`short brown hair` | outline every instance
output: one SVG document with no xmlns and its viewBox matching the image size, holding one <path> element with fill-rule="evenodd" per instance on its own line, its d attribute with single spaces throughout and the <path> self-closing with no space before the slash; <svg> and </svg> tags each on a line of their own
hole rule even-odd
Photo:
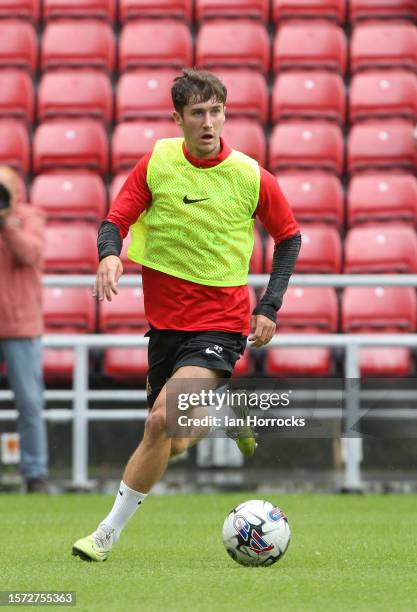
<svg viewBox="0 0 417 612">
<path fill-rule="evenodd" d="M 183 69 L 183 75 L 175 78 L 171 91 L 172 100 L 175 110 L 181 114 L 184 106 L 191 102 L 206 102 L 213 99 L 221 103 L 225 104 L 227 96 L 227 90 L 225 86 L 217 76 L 208 71 L 193 69 Z"/>
</svg>

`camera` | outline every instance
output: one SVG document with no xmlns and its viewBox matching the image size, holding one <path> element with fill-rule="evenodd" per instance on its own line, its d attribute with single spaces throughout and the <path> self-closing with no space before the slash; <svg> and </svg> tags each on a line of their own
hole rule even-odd
<svg viewBox="0 0 417 612">
<path fill-rule="evenodd" d="M 0 211 L 6 209 L 10 208 L 11 202 L 11 197 L 10 193 L 6 187 L 4 185 L 0 184 Z"/>
</svg>

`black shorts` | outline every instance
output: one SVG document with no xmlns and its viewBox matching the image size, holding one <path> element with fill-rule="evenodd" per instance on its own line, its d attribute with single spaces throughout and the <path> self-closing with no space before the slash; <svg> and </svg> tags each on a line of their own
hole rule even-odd
<svg viewBox="0 0 417 612">
<path fill-rule="evenodd" d="M 149 407 L 151 408 L 164 385 L 177 369 L 186 365 L 192 365 L 220 371 L 223 377 L 231 377 L 235 364 L 245 350 L 247 337 L 239 333 L 212 331 L 204 331 L 192 332 L 169 330 L 159 330 L 152 328 L 145 336 L 149 336 L 148 355 L 147 399 Z"/>
</svg>

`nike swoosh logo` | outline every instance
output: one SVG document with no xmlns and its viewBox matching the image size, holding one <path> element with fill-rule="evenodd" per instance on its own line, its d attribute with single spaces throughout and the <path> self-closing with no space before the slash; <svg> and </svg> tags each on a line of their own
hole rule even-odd
<svg viewBox="0 0 417 612">
<path fill-rule="evenodd" d="M 204 351 L 208 354 L 213 354 L 217 356 L 218 357 L 220 357 L 220 355 L 215 351 L 209 348 L 208 348 Z"/>
<path fill-rule="evenodd" d="M 203 201 L 206 201 L 210 198 L 196 199 L 189 199 L 186 195 L 183 199 L 183 202 L 186 204 L 190 204 Z"/>
<path fill-rule="evenodd" d="M 120 490 L 119 489 L 119 493 L 122 497 L 123 496 L 123 492 Z"/>
</svg>

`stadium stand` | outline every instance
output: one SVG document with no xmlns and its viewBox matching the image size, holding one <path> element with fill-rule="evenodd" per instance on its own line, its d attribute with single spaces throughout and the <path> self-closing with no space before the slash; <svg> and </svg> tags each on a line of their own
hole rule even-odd
<svg viewBox="0 0 417 612">
<path fill-rule="evenodd" d="M 85 69 L 83 70 L 61 70 L 44 74 L 38 88 L 38 120 L 42 121 L 58 117 L 90 117 L 108 123 L 112 122 L 113 114 L 113 95 L 111 82 L 107 74 L 95 70 Z"/>
<path fill-rule="evenodd" d="M 392 70 L 388 71 L 375 71 L 356 74 L 352 80 L 350 87 L 350 96 L 349 113 L 351 123 L 359 120 L 392 117 L 402 117 L 417 122 L 417 75 L 405 70 Z"/>
<path fill-rule="evenodd" d="M 116 127 L 113 134 L 112 151 L 112 172 L 116 173 L 130 170 L 137 162 L 139 158 L 151 150 L 154 143 L 157 139 L 162 138 L 176 137 L 180 136 L 179 130 L 172 120 L 164 121 L 139 121 L 119 123 Z"/>
<path fill-rule="evenodd" d="M 275 122 L 290 119 L 324 119 L 335 120 L 343 124 L 345 119 L 346 104 L 345 97 L 345 87 L 341 75 L 324 71 L 288 71 L 290 72 L 279 73 L 275 80 L 272 93 L 271 108 L 272 121 Z"/>
<path fill-rule="evenodd" d="M 93 170 L 105 174 L 108 169 L 108 144 L 106 131 L 100 122 L 88 119 L 64 120 L 46 122 L 38 126 L 34 136 L 33 145 L 33 166 L 36 173 L 44 172 L 53 169 L 77 168 Z"/>
<path fill-rule="evenodd" d="M 347 42 L 343 29 L 332 22 L 303 20 L 305 21 L 286 22 L 277 29 L 273 44 L 272 60 L 274 72 L 286 69 L 303 69 L 308 68 L 333 70 L 345 75 L 347 60 Z"/>
<path fill-rule="evenodd" d="M 27 19 L 36 23 L 39 19 L 40 15 L 40 0 L 0 0 L 0 18 L 10 18 Z"/>
<path fill-rule="evenodd" d="M 225 124 L 223 132 L 224 137 L 231 147 L 235 148 L 255 159 L 264 166 L 266 162 L 266 141 L 264 131 L 258 122 L 241 119 L 230 119 Z"/>
<path fill-rule="evenodd" d="M 105 300 L 100 303 L 99 314 L 99 330 L 103 333 L 117 333 L 142 334 L 147 331 L 149 327 L 145 318 L 143 295 L 142 290 L 135 288 L 120 288 L 117 299 L 110 302 Z M 104 374 L 118 381 L 134 380 L 143 382 L 146 378 L 147 368 L 147 348 L 118 348 L 108 348 L 104 353 L 103 368 Z"/>
<path fill-rule="evenodd" d="M 269 0 L 195 0 L 196 20 L 200 22 L 206 19 L 219 18 L 247 18 L 258 19 L 267 23 L 269 16 Z"/>
<path fill-rule="evenodd" d="M 342 132 L 339 126 L 322 121 L 318 122 L 298 121 L 299 122 L 281 123 L 275 126 L 272 132 L 269 143 L 269 166 L 272 171 L 282 171 L 286 169 L 322 169 L 342 175 L 344 167 L 344 145 Z"/>
<path fill-rule="evenodd" d="M 49 220 L 79 220 L 90 221 L 96 224 L 103 219 L 107 209 L 107 195 L 104 183 L 100 176 L 94 174 L 69 172 L 56 174 L 40 174 L 34 179 L 31 192 L 31 205 L 41 208 L 47 215 Z"/>
<path fill-rule="evenodd" d="M 109 200 L 110 206 L 118 194 L 120 190 L 127 178 L 129 172 L 121 172 L 121 173 L 114 175 L 109 189 Z"/>
<path fill-rule="evenodd" d="M 121 33 L 119 48 L 119 69 L 123 71 L 134 68 L 157 68 L 167 67 L 179 69 L 192 64 L 193 54 L 193 44 L 190 30 L 186 24 L 176 20 L 161 19 L 159 20 L 143 20 L 125 23 Z"/>
<path fill-rule="evenodd" d="M 44 255 L 45 271 L 48 273 L 70 273 L 74 274 L 87 273 L 95 273 L 98 263 L 96 243 L 97 233 L 96 228 L 90 224 L 81 222 L 61 223 L 48 223 L 46 230 L 46 243 Z"/>
<path fill-rule="evenodd" d="M 417 315 L 417 303 L 415 289 L 406 287 L 375 287 L 371 288 L 361 287 L 349 287 L 343 292 L 342 305 L 342 330 L 347 333 L 412 333 L 416 331 Z M 411 350 L 404 347 L 363 347 L 360 351 L 360 367 L 362 376 L 408 376 L 412 370 Z"/>
<path fill-rule="evenodd" d="M 300 252 L 296 266 L 296 273 L 315 273 L 336 274 L 341 272 L 342 252 L 342 246 L 340 236 L 337 230 L 333 227 L 327 225 L 315 224 L 306 224 L 302 226 L 302 243 Z M 271 269 L 274 244 L 272 237 L 268 237 L 265 256 L 265 272 L 269 273 Z"/>
<path fill-rule="evenodd" d="M 30 167 L 30 143 L 27 129 L 24 124 L 16 120 L 11 119 L 0 121 L 0 164 L 10 165 L 15 169 L 22 174 L 28 174 Z"/>
<path fill-rule="evenodd" d="M 348 143 L 347 161 L 349 173 L 353 173 L 359 171 L 381 169 L 387 170 L 402 169 L 414 172 L 417 168 L 417 149 L 413 137 L 413 128 L 409 122 L 400 120 L 384 121 L 380 120 L 371 123 L 354 125 L 350 132 Z"/>
<path fill-rule="evenodd" d="M 75 334 L 96 332 L 96 305 L 90 289 L 78 287 L 53 288 L 48 287 L 43 290 L 43 305 L 45 332 L 53 334 L 66 333 Z M 50 348 L 46 347 L 43 350 L 43 370 L 45 379 L 47 383 L 55 381 L 71 381 L 74 368 L 74 353 L 73 349 Z"/>
<path fill-rule="evenodd" d="M 278 25 L 280 21 L 284 19 L 307 18 L 322 18 L 334 20 L 343 25 L 346 15 L 346 7 L 347 3 L 343 0 L 272 0 L 272 20 L 274 24 Z"/>
<path fill-rule="evenodd" d="M 339 230 L 343 228 L 344 216 L 344 199 L 342 185 L 339 179 L 332 174 L 316 171 L 305 173 L 285 173 L 277 177 L 281 189 L 288 200 L 298 222 L 305 223 L 319 222 L 332 224 Z"/>
<path fill-rule="evenodd" d="M 202 23 L 196 38 L 196 63 L 198 67 L 213 70 L 220 70 L 226 68 L 244 68 L 255 69 L 265 74 L 269 71 L 270 59 L 269 39 L 266 27 L 262 24 L 253 20 L 217 20 Z"/>
<path fill-rule="evenodd" d="M 7 20 L 0 20 L 0 67 L 14 67 L 32 72 L 36 72 L 38 59 L 36 33 L 35 29 L 31 23 L 21 20 L 5 19 Z"/>
<path fill-rule="evenodd" d="M 417 28 L 414 24 L 405 22 L 368 22 L 358 24 L 353 30 L 351 41 L 351 73 L 362 69 L 383 68 L 406 68 L 417 71 Z"/>
<path fill-rule="evenodd" d="M 107 19 L 110 21 L 114 21 L 116 14 L 116 8 L 117 0 L 43 0 L 43 16 L 45 20 L 56 18 L 74 17 Z"/>
<path fill-rule="evenodd" d="M 224 69 L 217 72 L 218 75 L 224 83 L 227 89 L 227 114 L 228 118 L 244 117 L 256 120 L 264 124 L 268 121 L 269 101 L 269 97 L 266 79 L 263 75 L 256 71 L 241 69 L 237 70 L 229 69 Z"/>
<path fill-rule="evenodd" d="M 89 67 L 111 72 L 115 69 L 115 53 L 116 45 L 114 32 L 110 24 L 101 21 L 89 19 L 67 19 L 48 22 L 42 35 L 41 58 L 41 64 L 42 70 L 61 68 L 80 68 Z"/>
<path fill-rule="evenodd" d="M 349 273 L 417 273 L 417 241 L 416 232 L 410 227 L 396 224 L 386 223 L 362 227 L 354 227 L 348 231 L 345 241 L 345 257 L 344 272 Z"/>
<path fill-rule="evenodd" d="M 34 114 L 35 94 L 32 80 L 27 72 L 15 69 L 2 69 L 0 72 L 0 80 L 1 84 L 0 93 L 0 118 L 9 117 L 22 120 L 28 123 L 32 123 L 34 119 Z"/>
<path fill-rule="evenodd" d="M 181 19 L 189 22 L 192 20 L 193 4 L 193 0 L 152 0 L 152 3 L 147 0 L 119 0 L 119 16 L 122 23 L 129 19 L 146 18 L 156 18 L 165 17 Z"/>
<path fill-rule="evenodd" d="M 287 291 L 284 302 L 279 315 L 279 333 L 334 333 L 338 331 L 338 304 L 335 290 L 330 287 L 319 288 L 309 287 L 290 287 Z M 327 376 L 331 374 L 333 369 L 331 349 L 325 347 L 301 348 L 280 347 L 268 350 L 265 364 L 267 373 L 274 376 Z"/>
<path fill-rule="evenodd" d="M 171 85 L 175 77 L 178 76 L 178 71 L 170 69 L 162 69 L 160 70 L 144 70 L 140 72 L 129 72 L 122 75 L 117 86 L 116 101 L 116 121 L 122 121 L 136 119 L 171 119 L 172 115 L 172 102 L 170 92 Z"/>
<path fill-rule="evenodd" d="M 355 175 L 350 182 L 347 194 L 347 217 L 349 226 L 370 223 L 390 221 L 400 221 L 417 227 L 417 178 L 410 174 L 401 174 L 373 173 L 375 174 Z"/>
<path fill-rule="evenodd" d="M 351 21 L 356 21 L 361 19 L 384 18 L 412 18 L 417 19 L 417 5 L 415 0 L 378 0 L 377 2 L 374 0 L 350 0 L 350 17 Z"/>
</svg>

